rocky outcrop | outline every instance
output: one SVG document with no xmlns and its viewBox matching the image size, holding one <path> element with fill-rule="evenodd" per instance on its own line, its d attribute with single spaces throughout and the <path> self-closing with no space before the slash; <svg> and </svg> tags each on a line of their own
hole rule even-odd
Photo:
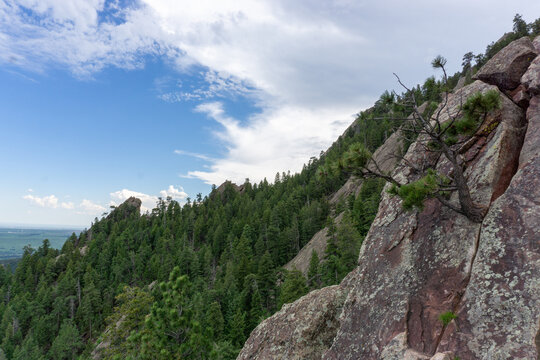
<svg viewBox="0 0 540 360">
<path fill-rule="evenodd" d="M 321 311 L 320 316 L 336 315 L 326 319 L 331 328 L 339 321 L 332 341 L 321 341 L 311 358 L 322 359 L 459 359 L 537 359 L 540 353 L 540 200 L 540 96 L 532 94 L 524 84 L 522 90 L 531 99 L 519 106 L 504 94 L 520 85 L 519 80 L 527 68 L 517 71 L 521 67 L 520 50 L 527 42 L 518 40 L 495 56 L 496 64 L 480 71 L 495 74 L 489 68 L 505 69 L 511 73 L 489 77 L 493 85 L 478 81 L 464 87 L 452 94 L 443 113 L 449 116 L 457 113 L 467 97 L 479 91 L 499 90 L 503 108 L 491 115 L 485 125 L 462 149 L 466 177 L 474 201 L 489 209 L 482 223 L 475 223 L 445 207 L 435 200 L 427 200 L 422 210 L 403 211 L 398 197 L 392 197 L 385 191 L 376 217 L 360 251 L 358 266 L 339 285 L 324 290 L 330 293 L 339 293 L 344 300 L 336 312 Z M 260 359 L 291 358 L 309 351 L 301 329 L 312 328 L 311 319 L 318 316 L 312 313 L 301 321 L 294 320 L 306 305 L 309 309 L 323 308 L 329 300 L 319 300 L 318 291 L 307 295 L 264 322 L 254 330 L 240 355 L 241 359 L 256 358 Z M 394 177 L 403 183 L 416 180 L 419 176 L 414 169 L 420 167 L 435 167 L 445 173 L 451 169 L 446 159 L 429 152 L 418 142 L 410 146 L 405 158 L 394 171 Z M 446 311 L 458 316 L 446 324 L 439 317 Z M 511 83 L 519 71 L 518 84 Z M 334 330 L 324 332 L 328 337 Z M 457 201 L 454 194 L 449 200 Z"/>
<path fill-rule="evenodd" d="M 334 205 L 338 204 L 341 200 L 345 200 L 351 195 L 357 196 L 361 188 L 362 183 L 361 179 L 358 179 L 353 176 L 351 176 L 343 186 L 336 192 L 331 196 L 329 200 L 329 204 Z"/>
<path fill-rule="evenodd" d="M 520 83 L 520 79 L 538 53 L 529 37 L 524 37 L 512 42 L 487 62 L 476 74 L 474 78 L 496 86 L 503 90 L 514 90 Z"/>
<path fill-rule="evenodd" d="M 119 220 L 127 218 L 135 214 L 140 215 L 141 204 L 142 204 L 141 200 L 135 197 L 130 197 L 121 204 L 114 209 L 107 217 L 107 219 Z"/>
<path fill-rule="evenodd" d="M 282 309 L 259 325 L 252 333 L 237 359 L 278 359 L 287 360 L 300 359 L 305 360 L 320 359 L 322 355 L 331 344 L 339 325 L 338 317 L 344 300 L 344 294 L 340 286 L 332 286 L 314 291 L 291 304 L 285 304 Z"/>
<path fill-rule="evenodd" d="M 229 180 L 227 180 L 221 184 L 216 190 L 219 194 L 223 194 L 228 187 L 230 187 L 235 191 L 241 193 L 244 191 L 245 187 L 245 185 L 243 184 L 239 186 Z"/>
<path fill-rule="evenodd" d="M 290 271 L 296 269 L 302 272 L 305 276 L 307 275 L 312 254 L 313 251 L 315 251 L 321 260 L 324 256 L 325 251 L 327 244 L 328 238 L 328 227 L 326 227 L 316 233 L 312 238 L 298 253 L 293 259 L 283 266 L 286 269 Z M 344 213 L 342 213 L 334 219 L 334 223 L 337 225 L 341 222 Z"/>
<path fill-rule="evenodd" d="M 466 78 L 465 76 L 461 76 L 458 80 L 458 81 L 456 85 L 453 90 L 454 91 L 456 91 L 464 87 L 466 82 Z"/>
</svg>

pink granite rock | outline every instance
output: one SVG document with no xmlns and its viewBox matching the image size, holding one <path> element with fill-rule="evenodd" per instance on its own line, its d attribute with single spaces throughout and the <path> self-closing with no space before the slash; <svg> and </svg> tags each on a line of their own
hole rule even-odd
<svg viewBox="0 0 540 360">
<path fill-rule="evenodd" d="M 494 56 L 475 74 L 474 78 L 499 87 L 502 90 L 511 90 L 515 88 L 520 84 L 520 80 L 532 61 L 537 56 L 538 52 L 534 47 L 531 40 L 527 37 L 523 37 L 511 43 Z"/>
</svg>

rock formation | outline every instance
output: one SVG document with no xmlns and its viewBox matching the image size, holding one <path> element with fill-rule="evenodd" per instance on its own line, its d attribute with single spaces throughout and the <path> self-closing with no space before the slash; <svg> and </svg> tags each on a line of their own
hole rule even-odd
<svg viewBox="0 0 540 360">
<path fill-rule="evenodd" d="M 311 258 L 312 251 L 316 251 L 320 259 L 322 259 L 327 245 L 328 238 L 327 233 L 329 227 L 325 227 L 314 235 L 310 241 L 304 246 L 294 258 L 284 265 L 284 269 L 291 270 L 296 269 L 301 271 L 306 276 Z M 392 171 L 403 154 L 403 143 L 401 133 L 398 129 L 373 154 L 373 158 L 379 167 L 379 170 L 386 173 Z M 334 206 L 351 195 L 359 196 L 362 185 L 362 180 L 355 177 L 351 176 L 344 185 L 329 198 L 329 203 Z M 339 224 L 343 217 L 343 212 L 334 218 L 334 223 Z M 425 111 L 428 103 L 424 103 L 418 108 L 421 112 Z"/>
<path fill-rule="evenodd" d="M 114 209 L 107 217 L 109 219 L 123 219 L 128 217 L 132 215 L 133 213 L 140 214 L 141 204 L 142 204 L 141 200 L 135 197 L 130 197 L 121 204 Z"/>
<path fill-rule="evenodd" d="M 532 41 L 527 37 L 522 38 L 514 41 L 504 48 L 491 59 L 475 74 L 474 78 L 497 86 L 502 90 L 511 90 L 519 86 L 521 77 L 525 73 L 531 62 L 537 56 L 537 51 L 533 45 Z"/>
<path fill-rule="evenodd" d="M 535 66 L 537 51 L 533 45 L 540 41 L 524 38 L 515 41 L 490 60 L 477 74 L 477 81 L 452 93 L 445 113 L 457 112 L 462 102 L 474 93 L 495 89 L 500 92 L 503 107 L 494 113 L 474 138 L 463 147 L 462 155 L 466 165 L 465 173 L 474 201 L 487 207 L 488 211 L 482 223 L 475 223 L 443 206 L 436 200 L 427 200 L 423 210 L 404 211 L 400 205 L 401 200 L 384 192 L 378 213 L 360 251 L 358 266 L 338 285 L 315 291 L 287 306 L 259 325 L 252 333 L 238 359 L 455 359 L 537 359 L 540 352 L 540 97 L 530 85 L 539 78 L 523 76 Z M 421 145 L 414 143 L 409 149 L 404 160 L 394 169 L 394 176 L 403 183 L 416 180 L 418 176 L 410 165 L 434 167 L 445 173 L 450 168 L 445 158 L 427 154 Z M 512 94 L 519 86 L 527 96 L 516 104 Z M 443 324 L 439 316 L 448 311 L 457 317 Z"/>
<path fill-rule="evenodd" d="M 328 227 L 326 227 L 316 233 L 304 247 L 299 251 L 297 255 L 286 264 L 283 267 L 288 270 L 296 269 L 302 272 L 306 276 L 308 272 L 309 268 L 310 260 L 312 255 L 312 251 L 316 252 L 320 259 L 323 258 L 325 250 L 327 245 L 328 238 Z M 334 219 L 335 224 L 340 224 L 343 217 L 343 212 Z"/>
</svg>

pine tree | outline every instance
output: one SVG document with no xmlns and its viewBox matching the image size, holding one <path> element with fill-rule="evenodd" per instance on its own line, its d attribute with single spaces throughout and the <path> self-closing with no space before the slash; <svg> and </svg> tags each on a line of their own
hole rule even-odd
<svg viewBox="0 0 540 360">
<path fill-rule="evenodd" d="M 125 286 L 122 292 L 116 297 L 117 305 L 110 317 L 107 318 L 107 329 L 101 342 L 109 343 L 109 346 L 104 348 L 102 354 L 104 358 L 113 358 L 116 356 L 136 358 L 140 351 L 140 344 L 133 341 L 125 341 L 132 335 L 142 331 L 147 313 L 149 313 L 153 298 L 147 291 L 134 287 Z"/>
<path fill-rule="evenodd" d="M 274 267 L 270 253 L 267 250 L 262 257 L 259 263 L 257 277 L 259 286 L 259 290 L 263 305 L 268 310 L 272 309 L 275 302 L 275 285 L 276 281 L 274 271 Z"/>
<path fill-rule="evenodd" d="M 295 270 L 288 272 L 284 281 L 281 287 L 280 295 L 279 300 L 279 308 L 281 308 L 283 304 L 294 302 L 297 299 L 306 294 L 308 290 L 305 279 L 301 272 L 295 269 Z"/>
<path fill-rule="evenodd" d="M 312 250 L 312 253 L 309 266 L 308 273 L 308 284 L 311 289 L 319 288 L 321 284 L 321 276 L 319 270 L 319 258 L 317 252 L 314 250 Z"/>
<path fill-rule="evenodd" d="M 234 345 L 240 347 L 242 346 L 245 340 L 245 334 L 244 336 L 245 328 L 245 316 L 240 307 L 238 307 L 233 317 L 230 332 L 229 337 Z"/>
<path fill-rule="evenodd" d="M 77 327 L 73 323 L 71 319 L 66 319 L 62 324 L 58 335 L 53 342 L 51 347 L 49 351 L 49 356 L 54 359 L 63 360 L 72 360 L 76 359 L 76 355 L 79 350 L 83 347 L 79 334 Z"/>
<path fill-rule="evenodd" d="M 24 339 L 22 345 L 17 347 L 14 352 L 13 356 L 13 360 L 44 360 L 45 358 L 40 349 L 37 343 L 31 333 Z"/>
<path fill-rule="evenodd" d="M 207 316 L 208 325 L 212 328 L 213 337 L 215 340 L 220 339 L 223 333 L 224 327 L 224 319 L 221 310 L 220 304 L 216 300 L 210 304 Z"/>
<path fill-rule="evenodd" d="M 99 308 L 101 304 L 101 299 L 99 291 L 94 284 L 94 281 L 92 275 L 92 271 L 86 271 L 85 278 L 85 285 L 82 291 L 81 302 L 77 312 L 81 320 L 83 327 L 90 338 L 92 337 L 93 326 L 101 320 L 97 316 L 99 313 Z"/>
<path fill-rule="evenodd" d="M 163 301 L 157 301 L 152 305 L 150 315 L 146 322 L 146 331 L 142 338 L 143 344 L 141 351 L 143 358 L 150 358 L 167 359 L 186 356 L 189 352 L 188 343 L 192 331 L 191 314 L 185 295 L 189 285 L 187 276 L 180 274 L 180 268 L 176 266 L 170 274 L 168 281 L 160 284 L 160 290 Z"/>
</svg>

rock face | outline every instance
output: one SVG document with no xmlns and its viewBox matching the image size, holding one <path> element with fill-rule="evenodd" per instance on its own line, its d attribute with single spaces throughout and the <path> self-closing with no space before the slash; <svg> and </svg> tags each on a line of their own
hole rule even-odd
<svg viewBox="0 0 540 360">
<path fill-rule="evenodd" d="M 336 192 L 330 197 L 329 202 L 332 205 L 336 205 L 340 201 L 347 198 L 351 195 L 357 196 L 361 188 L 362 182 L 361 180 L 354 177 L 350 177 L 344 185 Z"/>
<path fill-rule="evenodd" d="M 523 150 L 529 154 L 521 159 L 518 170 L 506 192 L 493 203 L 482 225 L 479 240 L 479 246 L 473 266 L 471 279 L 462 299 L 462 305 L 457 313 L 457 321 L 445 330 L 438 349 L 459 349 L 459 354 L 462 359 L 488 358 L 497 359 L 535 359 L 539 357 L 540 295 L 540 207 L 538 201 L 540 182 L 539 134 L 540 126 L 540 98 L 535 97 L 528 111 L 529 128 L 527 146 Z"/>
<path fill-rule="evenodd" d="M 328 237 L 328 227 L 326 227 L 316 233 L 312 238 L 298 253 L 295 257 L 282 267 L 288 270 L 296 269 L 302 272 L 306 276 L 309 269 L 309 265 L 312 255 L 312 251 L 315 251 L 320 259 L 322 259 L 327 245 Z M 335 224 L 339 224 L 343 217 L 343 212 L 334 219 Z"/>
<path fill-rule="evenodd" d="M 528 69 L 522 77 L 521 81 L 524 87 L 530 92 L 534 94 L 540 94 L 540 57 L 536 57 L 533 61 Z"/>
<path fill-rule="evenodd" d="M 495 56 L 499 69 L 510 69 L 511 74 L 501 74 L 491 78 L 497 87 L 478 80 L 451 95 L 445 113 L 456 113 L 464 100 L 473 93 L 499 89 L 503 107 L 493 114 L 474 138 L 462 147 L 462 156 L 466 167 L 465 174 L 474 201 L 486 207 L 488 211 L 482 223 L 475 223 L 445 207 L 435 200 L 427 200 L 423 210 L 403 211 L 399 199 L 384 192 L 379 210 L 360 251 L 358 266 L 339 285 L 312 292 L 265 321 L 254 330 L 240 355 L 240 359 L 310 358 L 315 359 L 434 359 L 537 359 L 540 354 L 540 96 L 530 93 L 527 86 L 522 89 L 531 100 L 519 106 L 505 95 L 510 86 L 518 87 L 520 78 L 527 68 L 518 71 L 514 69 L 527 42 L 518 40 Z M 450 168 L 446 159 L 426 152 L 421 144 L 415 143 L 409 149 L 404 160 L 394 169 L 394 176 L 403 183 L 416 180 L 418 176 L 413 167 L 425 166 L 434 167 L 445 173 Z M 445 325 L 438 317 L 446 311 L 458 316 Z M 306 330 L 321 326 L 321 338 Z M 511 82 L 517 72 L 521 72 L 517 85 Z M 319 325 L 321 317 L 325 317 L 327 326 Z M 320 308 L 319 314 L 305 312 Z M 335 310 L 326 311 L 330 302 Z M 313 343 L 317 343 L 316 350 L 310 351 Z M 457 201 L 455 193 L 450 200 Z M 311 341 L 305 341 L 309 332 Z"/>
<path fill-rule="evenodd" d="M 141 204 L 142 204 L 141 200 L 135 197 L 130 197 L 121 204 L 114 209 L 107 217 L 109 219 L 123 219 L 129 217 L 135 213 L 138 215 L 140 214 Z"/>
<path fill-rule="evenodd" d="M 537 36 L 533 41 L 533 45 L 537 52 L 538 53 L 540 53 L 540 36 Z"/>
<path fill-rule="evenodd" d="M 305 360 L 320 359 L 325 350 L 330 346 L 339 326 L 338 316 L 341 311 L 344 298 L 344 294 L 340 287 L 336 285 L 313 291 L 292 304 L 285 304 L 282 309 L 259 325 L 252 333 L 237 359 L 281 359 L 285 360 L 300 359 Z"/>
<path fill-rule="evenodd" d="M 444 327 L 438 317 L 444 312 L 455 311 L 460 304 L 462 295 L 468 284 L 480 234 L 481 226 L 443 206 L 436 200 L 427 201 L 424 211 L 403 212 L 399 199 L 385 193 L 376 218 L 364 243 L 359 260 L 359 267 L 348 275 L 341 285 L 350 289 L 343 309 L 341 325 L 332 346 L 324 356 L 329 359 L 400 359 L 412 351 L 428 357 L 436 353 Z M 495 192 L 500 192 L 508 181 L 504 178 L 519 155 L 519 151 L 523 138 L 523 110 L 502 95 L 503 107 L 491 120 L 492 124 L 500 123 L 496 129 L 484 137 L 479 137 L 464 155 L 468 162 L 467 175 L 471 192 L 477 202 L 488 206 Z M 420 144 L 415 143 L 405 157 L 409 165 L 439 167 L 442 171 L 447 165 L 445 159 L 427 158 Z M 497 88 L 477 81 L 454 94 L 455 99 L 481 91 Z M 416 180 L 418 175 L 407 165 L 398 166 L 395 176 L 404 183 Z M 448 113 L 456 113 L 459 106 L 457 101 L 451 100 Z"/>
<path fill-rule="evenodd" d="M 474 78 L 497 86 L 503 90 L 511 90 L 517 87 L 520 83 L 521 76 L 525 73 L 531 62 L 536 56 L 538 52 L 534 47 L 532 42 L 527 36 L 514 41 L 490 59 L 484 66 L 475 76 Z"/>
</svg>

